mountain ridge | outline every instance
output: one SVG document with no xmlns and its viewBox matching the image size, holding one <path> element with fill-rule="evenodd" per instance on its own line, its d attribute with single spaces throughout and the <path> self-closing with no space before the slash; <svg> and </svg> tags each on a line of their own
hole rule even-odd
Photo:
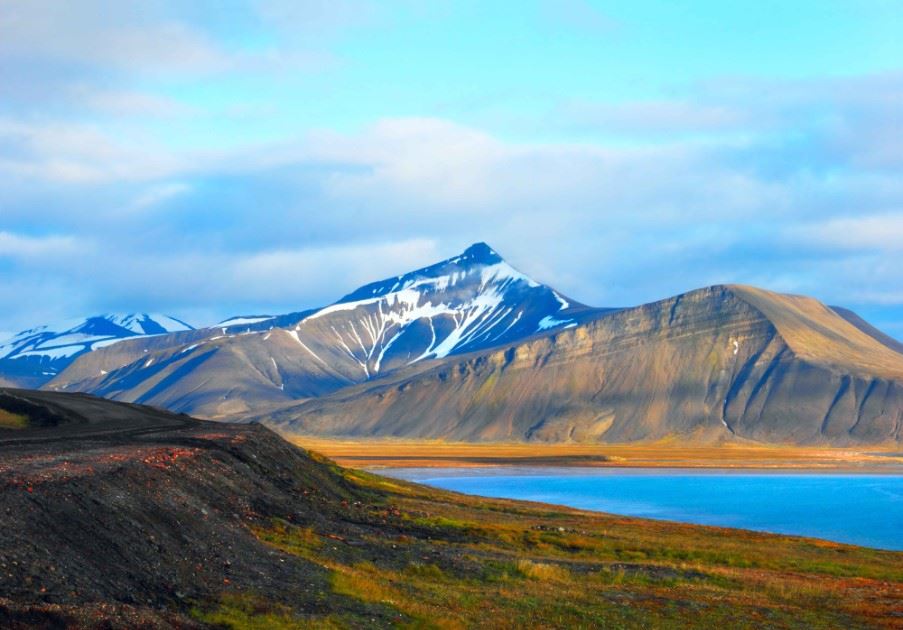
<svg viewBox="0 0 903 630">
<path fill-rule="evenodd" d="M 633 308 L 608 309 L 588 307 L 520 273 L 485 243 L 475 243 L 458 255 L 416 270 L 361 286 L 326 307 L 282 315 L 232 317 L 213 327 L 122 341 L 83 355 L 47 385 L 51 390 L 82 391 L 220 420 L 260 420 L 281 431 L 356 437 L 378 436 L 487 441 L 631 442 L 670 439 L 703 443 L 739 440 L 801 444 L 899 443 L 903 422 L 903 356 L 888 337 L 851 312 L 805 296 L 786 295 L 738 284 L 713 285 Z"/>
<path fill-rule="evenodd" d="M 624 309 L 567 331 L 483 353 L 474 354 L 389 381 L 372 383 L 251 417 L 285 432 L 356 437 L 372 436 L 479 441 L 577 441 L 622 442 L 670 439 L 705 443 L 738 439 L 769 442 L 842 444 L 900 442 L 903 423 L 903 357 L 873 340 L 865 349 L 883 355 L 882 372 L 875 373 L 876 363 L 849 363 L 855 355 L 830 348 L 815 356 L 800 358 L 780 334 L 799 313 L 792 311 L 777 324 L 762 313 L 787 305 L 816 309 L 816 300 L 775 294 L 737 285 L 716 285 L 631 309 Z M 853 326 L 821 305 L 818 314 L 845 335 Z"/>
<path fill-rule="evenodd" d="M 516 271 L 485 243 L 475 243 L 459 255 L 414 271 L 367 284 L 329 305 L 293 316 L 231 318 L 199 335 L 181 336 L 178 343 L 168 344 L 166 339 L 152 341 L 150 347 L 120 345 L 75 364 L 49 384 L 51 388 L 84 390 L 114 398 L 152 404 L 211 417 L 240 414 L 257 407 L 324 395 L 359 382 L 371 380 L 418 362 L 443 358 L 578 324 L 608 311 L 585 306 Z"/>
<path fill-rule="evenodd" d="M 0 343 L 0 374 L 4 374 L 9 382 L 21 385 L 40 386 L 61 372 L 80 356 L 125 339 L 160 335 L 178 331 L 193 330 L 192 326 L 172 316 L 153 313 L 107 313 L 63 322 L 53 325 L 41 325 L 23 331 Z"/>
</svg>

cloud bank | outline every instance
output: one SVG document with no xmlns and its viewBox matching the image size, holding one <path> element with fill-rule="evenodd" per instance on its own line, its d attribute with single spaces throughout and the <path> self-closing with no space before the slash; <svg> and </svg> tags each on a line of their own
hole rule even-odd
<svg viewBox="0 0 903 630">
<path fill-rule="evenodd" d="M 11 331 L 53 319 L 108 310 L 161 310 L 205 324 L 234 314 L 298 310 L 331 302 L 358 285 L 453 255 L 473 241 L 486 240 L 523 271 L 588 304 L 627 306 L 714 283 L 738 282 L 798 293 L 854 308 L 897 337 L 903 336 L 903 147 L 903 72 L 885 71 L 853 76 L 812 78 L 708 77 L 652 99 L 595 100 L 564 95 L 546 109 L 519 119 L 539 132 L 531 139 L 442 115 L 385 115 L 355 126 L 310 120 L 282 134 L 245 137 L 237 120 L 263 120 L 269 110 L 250 107 L 223 128 L 223 104 L 178 97 L 186 82 L 265 81 L 287 70 L 304 77 L 316 58 L 329 67 L 338 57 L 331 44 L 348 31 L 382 20 L 377 9 L 349 3 L 333 11 L 316 2 L 299 14 L 294 3 L 249 3 L 240 15 L 255 26 L 243 38 L 172 3 L 98 3 L 90 12 L 64 3 L 0 4 L 0 70 L 9 78 L 10 96 L 0 111 L 0 330 Z M 600 38 L 623 25 L 596 13 L 591 28 Z M 583 3 L 571 3 L 560 25 L 589 10 Z M 217 126 L 212 136 L 188 137 L 207 125 Z M 95 19 L 100 9 L 113 11 L 105 21 Z M 304 43 L 285 44 L 307 32 Z"/>
</svg>

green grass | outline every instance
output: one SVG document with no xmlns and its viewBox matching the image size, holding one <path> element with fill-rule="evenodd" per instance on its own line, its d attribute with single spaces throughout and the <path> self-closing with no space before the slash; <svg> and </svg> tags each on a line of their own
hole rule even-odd
<svg viewBox="0 0 903 630">
<path fill-rule="evenodd" d="M 350 496 L 369 496 L 369 502 L 344 500 L 320 505 L 322 519 L 294 524 L 277 518 L 254 531 L 260 541 L 271 548 L 317 566 L 328 573 L 323 612 L 301 614 L 290 605 L 228 594 L 218 603 L 196 610 L 198 620 L 231 628 L 352 627 L 383 625 L 410 628 L 714 628 L 849 628 L 894 627 L 903 597 L 903 554 L 789 537 L 595 514 L 510 501 L 479 499 L 337 468 Z"/>
<path fill-rule="evenodd" d="M 298 616 L 289 606 L 271 603 L 264 597 L 245 594 L 228 593 L 224 595 L 216 607 L 211 610 L 196 608 L 192 610 L 193 616 L 200 621 L 215 627 L 237 628 L 244 630 L 293 630 L 299 628 L 319 628 L 326 629 L 347 627 L 340 617 L 325 616 L 314 618 Z"/>
</svg>

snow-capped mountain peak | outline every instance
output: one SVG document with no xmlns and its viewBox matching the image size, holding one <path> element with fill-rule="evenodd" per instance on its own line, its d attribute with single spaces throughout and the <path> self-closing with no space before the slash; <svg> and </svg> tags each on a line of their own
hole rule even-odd
<svg viewBox="0 0 903 630">
<path fill-rule="evenodd" d="M 477 243 L 466 249 L 462 254 L 412 272 L 363 286 L 332 305 L 319 310 L 298 324 L 296 331 L 325 328 L 321 322 L 330 322 L 323 332 L 352 359 L 356 361 L 368 378 L 382 371 L 390 364 L 399 365 L 476 350 L 526 336 L 576 325 L 579 314 L 585 307 L 572 303 L 550 288 L 540 284 L 514 268 L 485 243 Z"/>
<path fill-rule="evenodd" d="M 180 410 L 196 411 L 202 407 L 212 416 L 231 415 L 251 410 L 258 401 L 272 403 L 319 396 L 400 371 L 415 370 L 418 363 L 515 344 L 534 336 L 552 335 L 608 312 L 575 303 L 516 269 L 485 243 L 476 243 L 458 255 L 428 266 L 363 286 L 325 308 L 279 315 L 248 315 L 226 319 L 215 326 L 186 334 L 177 334 L 102 350 L 75 363 L 51 383 L 51 388 L 87 390 L 100 395 L 159 404 Z"/>
<path fill-rule="evenodd" d="M 113 324 L 140 335 L 153 335 L 195 329 L 192 326 L 179 319 L 166 315 L 158 313 L 115 313 L 99 316 Z"/>
<path fill-rule="evenodd" d="M 512 268 L 492 248 L 481 242 L 470 246 L 461 254 L 432 265 L 398 276 L 365 285 L 342 298 L 338 303 L 351 303 L 382 296 L 407 289 L 433 286 L 437 290 L 445 290 L 456 285 L 474 272 L 478 272 L 488 281 L 494 278 L 501 279 L 522 280 L 535 287 L 540 286 L 536 282 Z"/>
<path fill-rule="evenodd" d="M 124 339 L 189 330 L 194 328 L 188 324 L 169 315 L 141 313 L 111 313 L 60 322 L 54 325 L 40 325 L 24 331 L 0 343 L 0 357 L 5 372 L 27 379 L 28 383 L 44 381 L 57 374 L 82 354 L 115 343 Z"/>
</svg>

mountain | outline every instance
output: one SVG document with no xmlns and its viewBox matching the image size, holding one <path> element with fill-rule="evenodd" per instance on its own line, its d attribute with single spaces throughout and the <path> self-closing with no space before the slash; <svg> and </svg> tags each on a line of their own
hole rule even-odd
<svg viewBox="0 0 903 630">
<path fill-rule="evenodd" d="M 899 443 L 903 438 L 903 355 L 812 298 L 779 294 L 744 286 L 714 286 L 635 308 L 621 310 L 565 330 L 423 367 L 251 417 L 287 432 L 350 436 L 391 436 L 472 441 L 619 442 L 677 439 L 694 442 L 737 440 L 801 444 Z"/>
<path fill-rule="evenodd" d="M 831 306 L 832 310 L 863 332 L 872 337 L 884 345 L 899 353 L 903 353 L 903 343 L 900 342 L 874 327 L 853 311 L 839 306 Z"/>
<path fill-rule="evenodd" d="M 44 325 L 23 331 L 0 344 L 0 378 L 7 383 L 33 387 L 39 386 L 50 380 L 81 356 L 94 350 L 108 346 L 124 339 L 157 335 L 178 331 L 192 330 L 191 325 L 167 315 L 140 313 L 98 315 L 81 320 L 72 320 L 54 325 Z"/>
<path fill-rule="evenodd" d="M 324 308 L 281 316 L 255 316 L 229 319 L 214 328 L 127 344 L 92 353 L 68 368 L 49 384 L 50 388 L 71 391 L 86 391 L 114 399 L 151 404 L 206 417 L 237 415 L 268 406 L 324 395 L 360 383 L 369 382 L 417 364 L 443 359 L 573 327 L 608 312 L 584 306 L 518 272 L 485 243 L 476 243 L 457 256 L 419 270 L 364 286 Z"/>
<path fill-rule="evenodd" d="M 119 400 L 149 404 L 208 418 L 263 421 L 280 431 L 341 436 L 390 436 L 460 440 L 615 442 L 669 440 L 705 443 L 742 440 L 800 444 L 899 443 L 903 437 L 903 357 L 898 343 L 846 309 L 825 306 L 816 300 L 737 285 L 717 285 L 630 309 L 597 309 L 580 304 L 516 271 L 488 246 L 478 242 L 458 256 L 418 270 L 361 287 L 327 307 L 283 315 L 260 315 L 232 318 L 215 327 L 128 340 L 82 355 L 45 386 L 60 391 L 84 391 Z"/>
</svg>

